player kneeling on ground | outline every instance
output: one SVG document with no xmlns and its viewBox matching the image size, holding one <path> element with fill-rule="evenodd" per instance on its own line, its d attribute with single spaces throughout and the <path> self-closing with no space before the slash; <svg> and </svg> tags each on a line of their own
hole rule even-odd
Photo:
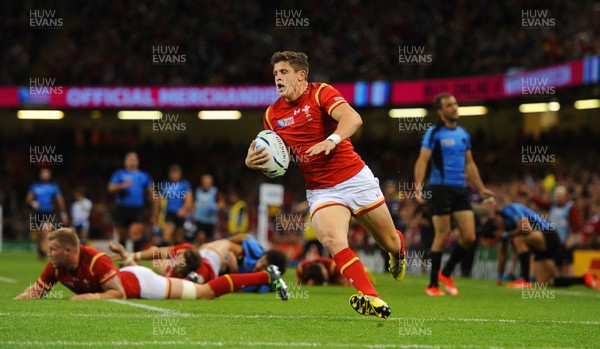
<svg viewBox="0 0 600 349">
<path fill-rule="evenodd" d="M 39 279 L 14 299 L 34 299 L 41 298 L 52 290 L 56 282 L 60 282 L 76 294 L 71 300 L 123 299 L 128 298 L 163 299 L 212 299 L 250 285 L 270 284 L 275 287 L 281 299 L 288 300 L 287 288 L 276 266 L 269 266 L 266 271 L 248 274 L 226 275 L 217 278 L 204 285 L 199 285 L 187 280 L 165 277 L 154 273 L 151 269 L 141 266 L 131 266 L 118 270 L 108 256 L 103 252 L 80 244 L 77 235 L 72 229 L 62 228 L 49 233 L 49 249 L 48 254 L 50 261 L 46 266 Z"/>
<path fill-rule="evenodd" d="M 597 288 L 596 278 L 591 273 L 585 273 L 583 277 L 563 277 L 559 276 L 558 262 L 561 256 L 560 240 L 556 232 L 552 229 L 552 225 L 528 207 L 518 203 L 511 203 L 496 213 L 495 217 L 486 224 L 484 235 L 493 235 L 497 238 L 507 237 L 513 240 L 521 266 L 521 279 L 510 285 L 511 288 L 529 288 L 530 250 L 534 256 L 533 272 L 537 283 L 558 287 L 563 287 L 581 283 L 592 288 Z"/>
</svg>

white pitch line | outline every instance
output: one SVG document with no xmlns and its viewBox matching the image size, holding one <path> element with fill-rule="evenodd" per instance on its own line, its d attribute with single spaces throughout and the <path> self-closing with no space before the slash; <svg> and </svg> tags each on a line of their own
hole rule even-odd
<svg viewBox="0 0 600 349">
<path fill-rule="evenodd" d="M 432 349 L 455 348 L 491 348 L 502 349 L 499 347 L 469 346 L 461 345 L 457 346 L 441 345 L 405 344 L 363 344 L 353 343 L 323 342 L 276 342 L 260 341 L 250 342 L 246 341 L 242 342 L 202 341 L 115 341 L 93 342 L 57 341 L 0 341 L 0 345 L 19 346 L 58 346 L 62 347 L 69 346 L 91 346 L 95 347 L 136 346 L 159 346 L 163 345 L 178 346 L 222 347 L 223 346 L 248 347 L 324 347 L 322 346 L 341 348 L 355 348 L 384 349 L 389 348 L 412 349 Z"/>
<path fill-rule="evenodd" d="M 15 283 L 18 281 L 14 279 L 13 279 L 0 276 L 0 282 L 11 283 Z"/>
<path fill-rule="evenodd" d="M 106 301 L 110 302 L 125 305 L 136 307 L 148 310 L 158 312 L 185 317 L 193 316 L 191 315 L 193 314 L 183 313 L 175 310 L 157 307 L 144 304 L 131 302 L 126 300 L 112 299 Z"/>
<path fill-rule="evenodd" d="M 563 287 L 548 287 L 547 290 L 555 292 L 560 295 L 579 297 L 600 298 L 600 292 L 589 293 L 578 291 L 573 291 L 566 289 Z M 502 286 L 488 285 L 474 284 L 470 284 L 463 287 L 466 289 L 472 288 L 487 289 L 506 289 L 508 293 L 512 292 L 516 294 L 517 291 L 522 291 L 519 289 L 508 289 Z M 416 280 L 404 280 L 403 283 L 413 285 L 424 284 Z"/>
<path fill-rule="evenodd" d="M 198 314 L 186 313 L 182 313 L 162 308 L 154 307 L 136 303 L 124 303 L 128 305 L 133 304 L 144 306 L 140 308 L 161 312 L 167 315 L 188 317 L 193 318 L 214 318 L 237 319 L 253 319 L 282 320 L 286 319 L 293 320 L 332 320 L 363 321 L 367 320 L 374 321 L 386 321 L 372 317 L 346 316 L 312 316 L 308 315 L 304 316 L 300 315 L 248 315 L 226 314 L 196 313 Z M 473 323 L 498 323 L 521 324 L 525 323 L 548 324 L 573 325 L 589 325 L 596 326 L 600 325 L 600 321 L 551 320 L 519 319 L 497 319 L 475 318 L 409 318 L 409 320 L 417 320 L 437 322 L 442 322 L 451 321 Z M 73 317 L 96 318 L 155 318 L 157 315 L 145 314 L 98 313 L 100 314 L 80 313 L 0 313 L 0 316 L 5 317 L 13 316 L 18 317 Z M 392 318 L 387 321 L 403 321 L 403 318 Z"/>
</svg>

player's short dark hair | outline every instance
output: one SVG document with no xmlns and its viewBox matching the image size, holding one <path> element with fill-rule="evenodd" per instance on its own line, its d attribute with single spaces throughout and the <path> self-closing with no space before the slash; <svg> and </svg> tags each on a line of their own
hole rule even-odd
<svg viewBox="0 0 600 349">
<path fill-rule="evenodd" d="M 324 277 L 323 271 L 319 263 L 317 262 L 312 262 L 314 263 L 309 263 L 305 268 L 305 275 L 307 280 L 313 280 L 313 284 L 316 285 L 323 285 L 325 280 L 325 275 Z"/>
<path fill-rule="evenodd" d="M 184 276 L 188 275 L 191 272 L 196 271 L 200 267 L 202 262 L 201 257 L 198 250 L 194 248 L 195 249 L 187 249 L 183 252 L 183 256 L 185 264 L 181 267 L 180 272 L 181 275 Z"/>
<path fill-rule="evenodd" d="M 305 70 L 308 76 L 309 68 L 308 57 L 305 53 L 301 52 L 287 51 L 280 51 L 274 53 L 271 58 L 271 65 L 275 65 L 277 63 L 285 61 L 289 63 L 296 72 L 301 70 Z"/>
<path fill-rule="evenodd" d="M 434 99 L 434 105 L 433 103 L 434 109 L 436 111 L 440 109 L 442 109 L 442 103 L 441 101 L 446 98 L 452 97 L 453 95 L 447 92 L 445 92 L 438 94 Z"/>
<path fill-rule="evenodd" d="M 270 266 L 272 264 L 277 266 L 282 275 L 285 273 L 287 265 L 287 257 L 282 251 L 273 249 L 268 251 L 265 254 L 267 261 L 267 262 Z"/>
<path fill-rule="evenodd" d="M 182 167 L 178 164 L 171 164 L 168 168 L 168 172 L 170 172 L 177 171 L 182 172 Z"/>
</svg>

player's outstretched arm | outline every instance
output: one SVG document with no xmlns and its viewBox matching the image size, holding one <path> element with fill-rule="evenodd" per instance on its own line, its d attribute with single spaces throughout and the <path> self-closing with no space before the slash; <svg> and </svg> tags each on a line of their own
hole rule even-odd
<svg viewBox="0 0 600 349">
<path fill-rule="evenodd" d="M 255 149 L 256 143 L 255 139 L 250 144 L 245 161 L 246 166 L 251 169 L 256 170 L 267 170 L 267 167 L 262 164 L 266 163 L 269 159 L 268 154 L 262 151 L 265 149 L 262 147 Z"/>
<path fill-rule="evenodd" d="M 126 299 L 126 293 L 117 274 L 102 284 L 102 288 L 105 292 L 79 294 L 74 296 L 69 299 L 71 300 L 89 300 L 112 299 Z"/>
<path fill-rule="evenodd" d="M 40 283 L 36 281 L 37 282 L 30 286 L 22 293 L 13 298 L 13 300 L 21 300 L 34 299 L 38 299 L 42 298 L 45 293 L 51 290 L 51 288 L 49 289 L 44 288 Z"/>
<path fill-rule="evenodd" d="M 347 103 L 343 103 L 336 107 L 333 111 L 331 115 L 338 123 L 335 132 L 326 139 L 314 145 L 305 152 L 310 156 L 324 153 L 327 155 L 342 141 L 352 136 L 362 125 L 362 119 L 358 113 Z"/>
<path fill-rule="evenodd" d="M 252 236 L 252 235 L 248 233 L 244 233 L 242 234 L 238 234 L 231 237 L 228 240 L 232 242 L 232 243 L 241 244 L 242 244 L 243 241 Z"/>
</svg>

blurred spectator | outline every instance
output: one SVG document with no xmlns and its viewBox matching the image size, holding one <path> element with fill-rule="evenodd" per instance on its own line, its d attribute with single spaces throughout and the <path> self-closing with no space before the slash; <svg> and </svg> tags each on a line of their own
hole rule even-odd
<svg viewBox="0 0 600 349">
<path fill-rule="evenodd" d="M 534 195 L 530 198 L 542 209 L 548 211 L 548 219 L 559 236 L 563 249 L 563 264 L 560 271 L 567 275 L 571 274 L 571 267 L 573 263 L 573 248 L 581 233 L 582 223 L 582 218 L 579 207 L 569 197 L 567 190 L 564 186 L 560 185 L 554 188 L 554 200 L 550 200 Z"/>
<path fill-rule="evenodd" d="M 228 230 L 229 234 L 234 235 L 246 233 L 248 230 L 249 223 L 248 212 L 248 208 L 246 202 L 241 199 L 238 194 L 237 190 L 231 190 L 228 197 L 229 204 L 228 225 Z"/>
<path fill-rule="evenodd" d="M 600 52 L 600 7 L 592 0 L 583 0 L 576 3 L 552 0 L 526 6 L 522 3 L 467 0 L 458 4 L 427 0 L 412 3 L 394 2 L 377 3 L 359 0 L 340 6 L 335 2 L 308 0 L 300 6 L 273 0 L 237 3 L 231 1 L 185 0 L 179 2 L 131 0 L 115 2 L 79 2 L 57 1 L 55 17 L 64 19 L 64 26 L 54 30 L 21 29 L 29 23 L 31 3 L 15 1 L 2 3 L 4 39 L 0 43 L 2 53 L 0 84 L 27 84 L 31 76 L 55 77 L 59 85 L 142 85 L 238 84 L 271 82 L 271 72 L 265 67 L 271 53 L 287 45 L 308 53 L 312 62 L 311 73 L 315 80 L 330 81 L 432 78 L 504 73 L 544 65 L 560 63 Z M 290 8 L 301 12 L 300 17 L 308 19 L 308 27 L 285 29 L 276 25 L 276 11 Z M 421 47 L 432 57 L 431 65 L 399 64 L 399 49 Z M 523 26 L 523 10 L 545 10 L 547 19 L 553 19 L 555 25 L 549 29 Z M 156 47 L 172 47 L 185 57 L 184 63 L 176 65 L 158 65 L 152 55 Z"/>
<path fill-rule="evenodd" d="M 85 197 L 85 188 L 78 188 L 74 191 L 73 198 L 74 196 L 74 201 L 71 206 L 71 212 L 72 224 L 79 237 L 81 244 L 86 245 L 89 235 L 90 220 L 90 216 L 92 209 L 92 201 Z"/>
</svg>

